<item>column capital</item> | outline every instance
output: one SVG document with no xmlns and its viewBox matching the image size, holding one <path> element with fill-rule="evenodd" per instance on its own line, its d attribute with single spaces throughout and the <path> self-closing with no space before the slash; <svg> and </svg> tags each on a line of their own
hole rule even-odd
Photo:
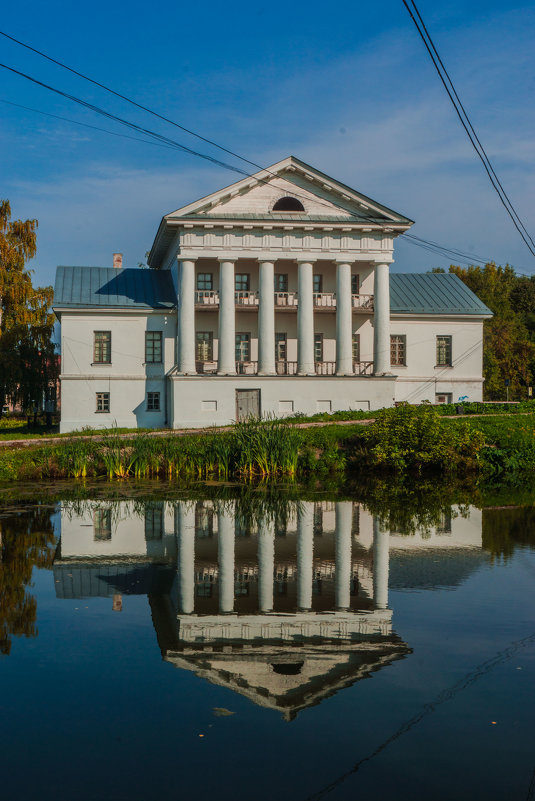
<svg viewBox="0 0 535 801">
<path fill-rule="evenodd" d="M 353 265 L 354 261 L 355 260 L 339 255 L 341 256 L 336 256 L 332 259 L 337 265 L 342 264 L 347 264 L 351 266 Z"/>
<path fill-rule="evenodd" d="M 199 256 L 189 256 L 185 257 L 178 254 L 176 258 L 177 258 L 177 261 L 179 264 L 185 262 L 191 262 L 195 263 L 197 261 L 198 257 Z"/>
<path fill-rule="evenodd" d="M 230 255 L 232 256 L 217 257 L 217 259 L 220 264 L 223 263 L 235 263 L 238 261 L 239 257 L 235 255 Z"/>
<path fill-rule="evenodd" d="M 371 260 L 374 266 L 375 267 L 383 265 L 386 266 L 390 266 L 393 262 L 394 264 L 394 260 L 393 258 L 377 257 L 375 259 Z"/>
<path fill-rule="evenodd" d="M 296 256 L 295 261 L 298 265 L 301 264 L 313 264 L 319 259 L 315 256 L 313 257 L 308 257 L 310 258 L 302 257 L 297 257 Z"/>
</svg>

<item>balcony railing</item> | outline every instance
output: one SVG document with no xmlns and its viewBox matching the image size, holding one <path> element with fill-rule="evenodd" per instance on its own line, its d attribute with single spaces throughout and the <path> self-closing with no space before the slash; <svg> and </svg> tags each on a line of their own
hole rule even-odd
<svg viewBox="0 0 535 801">
<path fill-rule="evenodd" d="M 373 310 L 373 295 L 353 294 L 352 297 L 352 304 L 353 308 L 365 309 L 369 310 Z"/>
<path fill-rule="evenodd" d="M 236 371 L 238 375 L 256 375 L 258 372 L 258 361 L 236 361 Z"/>
<path fill-rule="evenodd" d="M 291 361 L 278 360 L 276 363 L 276 375 L 297 375 L 297 361 Z"/>
<path fill-rule="evenodd" d="M 201 361 L 196 361 L 196 372 L 200 374 L 213 374 L 217 373 L 218 367 L 217 361 L 213 360 L 205 360 Z"/>
<path fill-rule="evenodd" d="M 281 308 L 290 307 L 297 307 L 298 303 L 298 299 L 297 292 L 275 292 L 275 306 Z"/>
<path fill-rule="evenodd" d="M 199 306 L 206 306 L 217 307 L 219 304 L 219 293 L 215 291 L 211 290 L 196 290 L 195 299 L 195 304 Z"/>
<path fill-rule="evenodd" d="M 317 375 L 335 375 L 336 371 L 336 361 L 320 361 L 315 363 L 315 371 Z"/>
<path fill-rule="evenodd" d="M 313 297 L 314 307 L 319 308 L 336 308 L 336 298 L 335 293 L 329 293 L 317 292 L 313 293 Z"/>
<path fill-rule="evenodd" d="M 258 292 L 252 291 L 235 291 L 235 305 L 241 307 L 252 307 L 257 308 L 259 301 L 258 296 Z"/>
<path fill-rule="evenodd" d="M 353 369 L 355 374 L 362 375 L 372 375 L 374 365 L 373 361 L 360 361 L 353 363 Z"/>
</svg>

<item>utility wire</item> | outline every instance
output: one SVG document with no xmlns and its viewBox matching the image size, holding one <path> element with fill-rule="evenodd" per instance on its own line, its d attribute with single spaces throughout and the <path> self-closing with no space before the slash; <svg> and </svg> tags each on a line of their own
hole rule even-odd
<svg viewBox="0 0 535 801">
<path fill-rule="evenodd" d="M 458 97 L 450 77 L 445 69 L 432 40 L 422 21 L 423 29 L 415 17 L 411 8 L 406 0 L 402 0 L 425 46 L 442 83 L 462 125 L 475 151 L 482 162 L 493 187 L 521 237 L 533 256 L 535 256 L 535 244 L 524 226 L 501 184 L 498 180 L 486 153 L 482 147 L 470 121 L 459 100 L 459 106 L 456 101 Z M 413 0 L 411 2 L 420 21 L 421 16 Z M 445 73 L 441 71 L 441 66 Z"/>
<path fill-rule="evenodd" d="M 280 177 L 255 162 L 248 159 L 191 130 L 97 81 L 37 49 L 11 36 L 4 31 L 0 31 L 0 35 L 31 51 L 138 108 L 235 157 L 275 177 Z M 5 65 L 0 65 L 44 87 L 111 119 L 162 140 L 161 146 L 174 147 L 250 178 L 254 177 L 250 173 L 191 149 L 174 141 L 127 121 L 73 96 L 56 89 Z M 413 244 L 448 259 L 452 257 L 465 259 L 464 264 L 471 264 L 475 261 L 483 264 L 489 261 L 442 246 L 407 233 L 401 234 Z M 379 220 L 362 212 L 358 216 L 376 225 Z M 92 126 L 88 127 L 117 136 L 126 136 Z M 87 124 L 64 118 L 56 117 L 80 125 Z M 306 198 L 296 191 L 292 184 L 294 196 Z M 318 200 L 320 204 L 329 207 L 331 205 Z M 332 203 L 347 212 L 346 207 Z M 268 183 L 268 181 L 257 179 L 261 183 Z M 152 144 L 156 143 L 145 140 L 139 140 Z M 37 113 L 48 114 L 34 109 Z M 136 140 L 136 137 L 125 137 Z"/>
</svg>

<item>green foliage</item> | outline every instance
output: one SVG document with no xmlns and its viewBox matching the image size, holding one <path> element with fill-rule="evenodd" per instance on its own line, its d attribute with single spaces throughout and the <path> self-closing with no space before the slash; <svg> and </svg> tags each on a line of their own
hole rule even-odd
<svg viewBox="0 0 535 801">
<path fill-rule="evenodd" d="M 446 471 L 465 469 L 474 465 L 479 451 L 484 444 L 484 436 L 466 422 L 452 429 L 445 424 L 435 407 L 425 404 L 414 406 L 404 404 L 395 408 L 380 410 L 375 421 L 367 430 L 368 446 L 372 462 L 375 466 L 397 471 L 421 471 L 425 466 Z"/>
</svg>

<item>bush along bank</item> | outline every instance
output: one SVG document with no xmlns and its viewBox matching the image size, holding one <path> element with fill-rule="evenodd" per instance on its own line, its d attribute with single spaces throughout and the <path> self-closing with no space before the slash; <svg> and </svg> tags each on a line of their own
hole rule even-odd
<svg viewBox="0 0 535 801">
<path fill-rule="evenodd" d="M 231 431 L 213 431 L 189 435 L 152 438 L 140 433 L 126 440 L 112 434 L 100 440 L 70 439 L 49 445 L 0 451 L 0 480 L 17 480 L 96 477 L 119 478 L 162 478 L 187 481 L 283 479 L 293 481 L 356 472 L 404 474 L 496 475 L 502 472 L 535 470 L 535 415 L 460 419 L 445 419 L 434 406 L 402 406 L 378 412 L 372 425 L 329 426 L 296 429 L 283 420 L 253 420 L 237 423 Z"/>
</svg>

